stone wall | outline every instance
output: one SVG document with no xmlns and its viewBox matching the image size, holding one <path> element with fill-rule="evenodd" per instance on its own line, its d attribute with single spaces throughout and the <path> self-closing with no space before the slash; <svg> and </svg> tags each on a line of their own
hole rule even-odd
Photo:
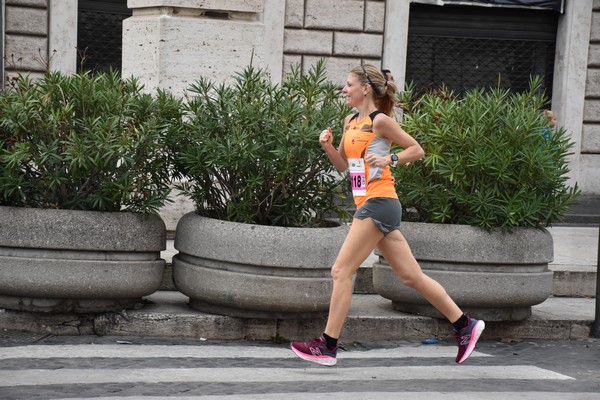
<svg viewBox="0 0 600 400">
<path fill-rule="evenodd" d="M 325 2 L 320 0 L 286 0 L 284 42 L 284 53 L 283 74 L 290 73 L 292 65 L 300 65 L 304 73 L 321 58 L 327 59 L 328 78 L 341 84 L 345 82 L 349 70 L 362 62 L 369 63 L 381 67 L 384 46 L 385 4 L 384 0 L 342 0 Z"/>
<path fill-rule="evenodd" d="M 580 180 L 583 186 L 584 192 L 600 194 L 600 180 L 598 177 L 598 171 L 600 171 L 600 0 L 595 0 L 593 7 L 590 41 L 588 57 L 588 65 L 585 96 L 582 137 L 581 146 L 581 167 Z"/>
<path fill-rule="evenodd" d="M 164 89 L 176 94 L 182 94 L 202 76 L 217 82 L 231 82 L 236 74 L 252 62 L 255 66 L 267 69 L 275 82 L 280 79 L 282 61 L 284 4 L 278 0 L 213 0 L 200 2 L 191 0 L 128 0 L 128 6 L 134 14 L 123 22 L 123 53 L 122 76 L 137 76 L 145 85 L 146 90 Z"/>
<path fill-rule="evenodd" d="M 8 80 L 20 73 L 26 72 L 35 76 L 44 72 L 47 68 L 49 60 L 48 46 L 49 40 L 49 0 L 5 0 L 5 44 L 4 48 L 5 54 L 5 76 Z"/>
<path fill-rule="evenodd" d="M 53 2 L 50 8 L 50 0 L 6 0 L 5 5 L 4 69 L 4 84 L 19 74 L 28 74 L 31 78 L 41 77 L 46 70 L 57 70 L 66 73 L 72 73 L 76 72 L 77 20 L 77 0 L 62 0 Z"/>
</svg>

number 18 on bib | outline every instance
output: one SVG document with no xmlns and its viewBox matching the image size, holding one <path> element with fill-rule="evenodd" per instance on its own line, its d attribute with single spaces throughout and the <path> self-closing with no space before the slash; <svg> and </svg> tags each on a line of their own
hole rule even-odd
<svg viewBox="0 0 600 400">
<path fill-rule="evenodd" d="M 365 168 L 364 159 L 360 158 L 348 158 L 349 166 L 349 174 L 351 182 L 352 192 L 354 196 L 366 196 L 366 173 Z"/>
</svg>

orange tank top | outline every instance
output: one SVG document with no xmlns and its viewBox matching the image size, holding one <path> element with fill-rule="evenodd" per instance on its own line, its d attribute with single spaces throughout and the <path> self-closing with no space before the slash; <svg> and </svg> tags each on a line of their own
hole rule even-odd
<svg viewBox="0 0 600 400">
<path fill-rule="evenodd" d="M 398 198 L 395 188 L 395 181 L 388 166 L 382 167 L 370 167 L 364 160 L 365 155 L 374 153 L 379 156 L 386 156 L 390 154 L 390 140 L 379 137 L 373 132 L 373 119 L 382 111 L 376 111 L 358 122 L 358 113 L 353 116 L 345 127 L 344 149 L 349 165 L 349 171 L 353 195 L 356 206 L 360 208 L 368 199 L 377 197 L 390 198 Z"/>
</svg>

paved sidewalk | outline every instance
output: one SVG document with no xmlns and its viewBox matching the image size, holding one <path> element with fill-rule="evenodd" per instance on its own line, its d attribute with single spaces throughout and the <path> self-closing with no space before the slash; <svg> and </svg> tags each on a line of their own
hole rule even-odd
<svg viewBox="0 0 600 400">
<path fill-rule="evenodd" d="M 598 259 L 598 238 L 600 228 L 596 225 L 571 226 L 567 225 L 558 225 L 548 229 L 552 236 L 554 241 L 554 260 L 553 265 L 569 265 L 596 266 Z"/>
</svg>

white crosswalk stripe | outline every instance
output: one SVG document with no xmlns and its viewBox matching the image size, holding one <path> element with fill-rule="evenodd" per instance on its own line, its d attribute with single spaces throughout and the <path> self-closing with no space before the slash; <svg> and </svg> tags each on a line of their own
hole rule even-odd
<svg viewBox="0 0 600 400">
<path fill-rule="evenodd" d="M 120 370 L 90 369 L 83 370 L 77 369 L 44 370 L 36 369 L 25 371 L 0 371 L 0 387 L 28 385 L 116 383 L 135 382 L 143 383 L 160 382 L 221 382 L 225 383 L 256 382 L 268 383 L 274 380 L 273 368 L 153 368 Z M 572 378 L 533 366 L 487 366 L 483 372 L 481 367 L 465 366 L 409 366 L 407 367 L 383 367 L 337 368 L 328 369 L 284 368 L 277 371 L 276 378 L 277 382 L 294 382 L 307 380 L 313 382 L 334 381 L 356 381 L 368 376 L 372 379 L 389 380 L 427 380 L 434 376 L 442 376 L 446 379 L 465 380 L 482 378 L 489 379 L 525 379 L 538 380 L 542 379 L 567 380 Z"/>
<path fill-rule="evenodd" d="M 437 359 L 454 359 L 456 350 L 453 346 L 435 345 L 406 345 L 394 348 L 359 351 L 355 350 L 338 352 L 338 366 L 330 368 L 318 366 L 299 360 L 288 348 L 263 345 L 193 345 L 82 344 L 78 345 L 32 345 L 0 348 L 0 399 L 42 398 L 46 399 L 145 400 L 165 399 L 172 400 L 212 400 L 289 399 L 294 400 L 317 399 L 397 399 L 400 389 L 404 400 L 439 399 L 481 399 L 482 393 L 401 390 L 403 382 L 427 384 L 439 380 L 468 383 L 484 380 L 495 382 L 529 381 L 558 383 L 573 381 L 573 377 L 532 365 L 489 365 L 494 357 L 479 351 L 473 352 L 471 365 L 457 365 L 446 360 L 437 366 Z M 595 398 L 583 393 L 556 393 L 549 391 L 515 393 L 486 391 L 486 400 L 513 398 L 537 400 L 579 399 L 584 400 Z M 489 361 L 484 365 L 477 365 L 476 359 Z M 331 390 L 332 386 L 343 387 L 342 391 Z"/>
<path fill-rule="evenodd" d="M 146 357 L 158 357 L 177 358 L 181 357 L 202 358 L 297 358 L 288 348 L 274 347 L 265 350 L 265 346 L 221 346 L 207 345 L 191 346 L 169 345 L 93 345 L 35 345 L 19 347 L 0 348 L 0 360 L 11 358 L 35 358 L 40 359 L 61 357 L 78 358 L 101 357 L 136 358 L 142 354 Z M 456 348 L 452 346 L 431 345 L 426 347 L 422 346 L 404 347 L 363 351 L 342 352 L 338 353 L 338 359 L 383 358 L 409 358 L 413 357 L 430 358 L 448 357 L 453 358 L 456 354 Z M 489 357 L 486 354 L 474 351 L 471 357 Z"/>
</svg>

